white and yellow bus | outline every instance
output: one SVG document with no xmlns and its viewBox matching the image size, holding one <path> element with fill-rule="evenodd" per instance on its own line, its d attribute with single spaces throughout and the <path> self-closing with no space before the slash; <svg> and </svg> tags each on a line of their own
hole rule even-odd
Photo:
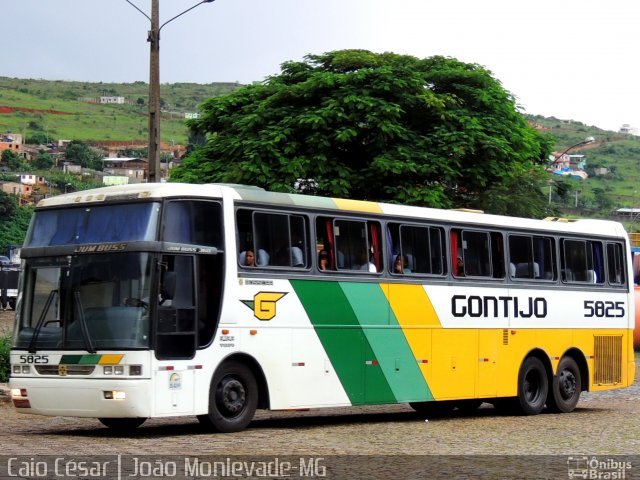
<svg viewBox="0 0 640 480">
<path fill-rule="evenodd" d="M 565 413 L 574 410 L 581 392 L 626 387 L 633 382 L 635 371 L 633 349 L 634 309 L 632 271 L 628 238 L 620 223 L 598 221 L 553 222 L 387 204 L 267 192 L 256 187 L 168 184 L 116 186 L 48 198 L 38 204 L 22 252 L 23 265 L 11 358 L 11 389 L 13 403 L 20 413 L 97 418 L 110 428 L 133 428 L 152 417 L 195 415 L 205 424 L 223 432 L 242 430 L 251 422 L 256 409 L 299 409 L 407 402 L 418 411 L 476 407 L 483 402 L 509 405 L 526 414 L 537 414 L 544 408 Z"/>
</svg>

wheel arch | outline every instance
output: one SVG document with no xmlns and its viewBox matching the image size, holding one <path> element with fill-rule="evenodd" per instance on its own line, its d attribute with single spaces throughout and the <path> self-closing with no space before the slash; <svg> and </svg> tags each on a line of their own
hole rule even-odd
<svg viewBox="0 0 640 480">
<path fill-rule="evenodd" d="M 581 387 L 581 391 L 589 391 L 589 370 L 586 358 L 583 352 L 579 348 L 575 347 L 572 347 L 565 351 L 561 358 L 570 357 L 577 363 L 580 373 L 582 383 Z"/>
<path fill-rule="evenodd" d="M 215 377 L 216 372 L 228 362 L 235 361 L 243 364 L 250 369 L 256 381 L 258 389 L 258 400 L 257 409 L 268 409 L 270 406 L 270 398 L 267 381 L 263 371 L 256 359 L 250 355 L 245 353 L 234 353 L 221 361 L 213 375 Z"/>
<path fill-rule="evenodd" d="M 521 367 L 527 359 L 531 357 L 535 357 L 539 359 L 542 363 L 546 371 L 547 377 L 549 379 L 553 378 L 553 370 L 550 358 L 544 350 L 540 348 L 534 348 L 527 353 L 522 359 L 520 365 Z"/>
</svg>

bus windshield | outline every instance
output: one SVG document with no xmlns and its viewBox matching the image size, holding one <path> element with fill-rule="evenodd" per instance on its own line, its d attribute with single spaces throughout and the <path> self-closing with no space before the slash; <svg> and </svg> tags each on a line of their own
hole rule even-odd
<svg viewBox="0 0 640 480">
<path fill-rule="evenodd" d="M 158 203 L 146 202 L 143 203 L 104 205 L 36 211 L 31 228 L 27 235 L 24 247 L 37 247 L 84 244 L 108 242 L 141 241 L 155 239 L 160 208 Z"/>
<path fill-rule="evenodd" d="M 91 352 L 107 349 L 149 348 L 149 304 L 151 292 L 152 257 L 149 253 L 128 252 L 74 256 L 64 256 L 45 259 L 26 259 L 25 265 L 22 294 L 19 300 L 14 341 L 14 347 L 27 349 L 33 352 L 39 349 L 77 349 Z"/>
</svg>

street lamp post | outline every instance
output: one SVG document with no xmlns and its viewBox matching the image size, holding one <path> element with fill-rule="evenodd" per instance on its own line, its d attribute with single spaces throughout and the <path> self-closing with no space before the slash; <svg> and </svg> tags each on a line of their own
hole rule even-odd
<svg viewBox="0 0 640 480">
<path fill-rule="evenodd" d="M 560 154 L 554 157 L 554 161 L 560 158 L 571 150 L 580 146 L 590 144 L 595 142 L 595 138 L 593 137 L 586 137 L 584 140 L 571 146 L 566 149 Z"/>
<path fill-rule="evenodd" d="M 149 108 L 148 128 L 149 132 L 148 151 L 148 182 L 161 182 L 160 151 L 159 145 L 160 141 L 160 69 L 159 65 L 160 61 L 159 53 L 160 39 L 160 32 L 163 27 L 172 21 L 204 3 L 211 3 L 216 0 L 203 0 L 177 15 L 168 20 L 161 25 L 159 23 L 159 0 L 152 0 L 151 11 L 151 17 L 150 17 L 129 0 L 124 0 L 145 16 L 150 22 L 150 27 L 147 40 L 150 44 Z"/>
</svg>

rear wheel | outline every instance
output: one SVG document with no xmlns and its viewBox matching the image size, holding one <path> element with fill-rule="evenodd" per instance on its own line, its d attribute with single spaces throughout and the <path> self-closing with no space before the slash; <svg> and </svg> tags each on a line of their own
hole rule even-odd
<svg viewBox="0 0 640 480">
<path fill-rule="evenodd" d="M 214 375 L 210 389 L 209 404 L 209 414 L 198 416 L 198 420 L 204 425 L 223 433 L 243 430 L 252 420 L 257 407 L 258 397 L 257 383 L 251 370 L 244 364 L 237 362 L 227 362 Z"/>
<path fill-rule="evenodd" d="M 99 418 L 100 422 L 111 430 L 124 432 L 132 430 L 142 425 L 146 420 L 146 418 Z"/>
<path fill-rule="evenodd" d="M 548 388 L 548 380 L 546 370 L 541 360 L 535 357 L 528 357 L 523 363 L 520 369 L 518 379 L 518 391 L 517 400 L 520 411 L 526 415 L 534 415 L 541 412 L 547 400 Z"/>
<path fill-rule="evenodd" d="M 556 375 L 553 378 L 551 384 L 551 394 L 547 400 L 548 408 L 552 411 L 557 412 L 568 413 L 574 410 L 578 402 L 582 388 L 580 370 L 575 360 L 571 357 L 565 356 L 559 362 Z"/>
</svg>

